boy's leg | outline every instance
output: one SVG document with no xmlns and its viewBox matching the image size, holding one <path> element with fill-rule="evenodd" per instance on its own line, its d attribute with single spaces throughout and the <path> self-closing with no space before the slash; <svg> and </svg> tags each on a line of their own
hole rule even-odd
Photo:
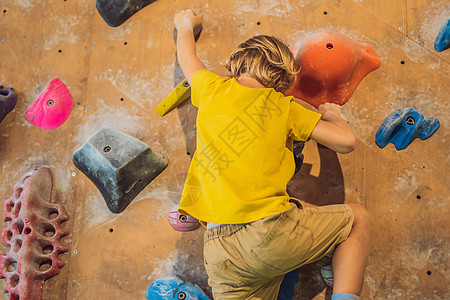
<svg viewBox="0 0 450 300">
<path fill-rule="evenodd" d="M 354 214 L 354 222 L 350 234 L 347 239 L 338 246 L 334 253 L 332 262 L 334 282 L 333 293 L 345 293 L 357 295 L 361 292 L 364 274 L 369 254 L 370 232 L 370 218 L 369 214 L 364 207 L 358 204 L 349 204 Z"/>
</svg>

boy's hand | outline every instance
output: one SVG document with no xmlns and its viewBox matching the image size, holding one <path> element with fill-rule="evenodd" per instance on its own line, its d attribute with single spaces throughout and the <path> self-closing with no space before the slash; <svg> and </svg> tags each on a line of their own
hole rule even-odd
<svg viewBox="0 0 450 300">
<path fill-rule="evenodd" d="M 321 104 L 318 108 L 318 111 L 321 115 L 322 113 L 322 120 L 329 121 L 327 120 L 331 120 L 335 118 L 341 118 L 341 106 L 337 104 L 333 103 L 323 103 L 325 104 Z"/>
<path fill-rule="evenodd" d="M 324 103 L 318 107 L 318 112 L 322 114 L 321 121 L 320 119 L 310 136 L 315 141 L 339 153 L 348 153 L 354 150 L 356 145 L 356 138 L 350 126 L 341 116 L 341 108 L 339 105 L 332 103 Z"/>
<path fill-rule="evenodd" d="M 195 12 L 190 9 L 186 10 L 184 10 L 176 14 L 174 20 L 176 27 L 179 32 L 184 31 L 193 31 L 194 27 L 202 23 L 203 18 L 203 14 L 196 15 Z"/>
</svg>

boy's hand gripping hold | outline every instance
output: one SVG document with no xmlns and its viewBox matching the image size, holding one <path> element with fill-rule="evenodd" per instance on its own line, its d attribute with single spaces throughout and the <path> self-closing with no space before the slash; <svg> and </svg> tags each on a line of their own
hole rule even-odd
<svg viewBox="0 0 450 300">
<path fill-rule="evenodd" d="M 175 15 L 174 20 L 176 27 L 179 32 L 185 30 L 190 31 L 192 32 L 194 28 L 198 25 L 202 23 L 203 18 L 203 14 L 196 15 L 192 10 L 188 9 L 189 10 L 184 10 Z"/>
<path fill-rule="evenodd" d="M 311 139 L 339 153 L 349 153 L 355 149 L 356 139 L 354 134 L 350 126 L 341 116 L 341 108 L 339 105 L 332 103 L 326 103 L 318 106 L 318 112 L 322 114 L 322 117 L 311 134 Z"/>
</svg>

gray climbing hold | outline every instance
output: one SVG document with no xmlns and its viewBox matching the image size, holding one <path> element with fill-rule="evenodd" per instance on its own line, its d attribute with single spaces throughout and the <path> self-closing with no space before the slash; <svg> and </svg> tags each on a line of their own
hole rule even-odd
<svg viewBox="0 0 450 300">
<path fill-rule="evenodd" d="M 98 11 L 107 24 L 113 27 L 117 27 L 123 23 L 140 10 L 150 4 L 157 0 L 96 0 L 96 7 Z"/>
<path fill-rule="evenodd" d="M 14 108 L 17 102 L 17 95 L 15 91 L 11 88 L 5 89 L 4 90 L 2 85 L 0 85 L 0 122 L 4 119 L 7 114 Z"/>
<path fill-rule="evenodd" d="M 76 167 L 86 175 L 96 186 L 100 191 L 110 211 L 114 213 L 121 213 L 141 191 L 167 167 L 168 161 L 166 157 L 153 151 L 144 143 L 139 140 L 113 128 L 106 127 L 99 130 L 89 138 L 81 148 L 76 150 L 73 154 L 73 161 Z"/>
</svg>

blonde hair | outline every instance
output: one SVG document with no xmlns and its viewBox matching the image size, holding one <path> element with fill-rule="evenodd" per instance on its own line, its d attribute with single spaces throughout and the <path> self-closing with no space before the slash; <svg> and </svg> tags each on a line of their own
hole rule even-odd
<svg viewBox="0 0 450 300">
<path fill-rule="evenodd" d="M 243 74 L 247 73 L 264 86 L 268 88 L 273 88 L 277 91 L 283 93 L 287 91 L 294 82 L 297 72 L 294 57 L 288 46 L 275 37 L 263 35 L 258 35 L 240 44 L 236 50 L 231 53 L 230 57 L 225 65 L 232 78 L 238 78 Z"/>
</svg>

